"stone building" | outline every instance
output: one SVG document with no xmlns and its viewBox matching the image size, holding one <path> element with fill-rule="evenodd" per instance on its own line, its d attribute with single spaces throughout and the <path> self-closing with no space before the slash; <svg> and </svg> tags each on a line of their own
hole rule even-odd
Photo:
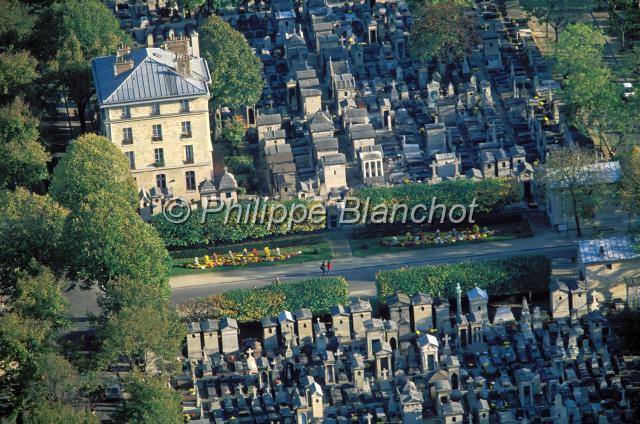
<svg viewBox="0 0 640 424">
<path fill-rule="evenodd" d="M 199 57 L 198 36 L 194 33 L 191 39 L 182 37 L 169 39 L 163 48 L 119 49 L 116 55 L 94 58 L 91 62 L 101 124 L 101 132 L 120 148 L 127 157 L 131 171 L 141 195 L 141 207 L 150 207 L 153 213 L 159 212 L 164 201 L 172 196 L 180 197 L 193 205 L 200 201 L 199 188 L 202 182 L 213 178 L 213 161 L 210 134 L 208 101 L 210 96 L 208 85 L 210 77 L 206 61 Z M 152 191 L 159 196 L 150 196 Z"/>
</svg>

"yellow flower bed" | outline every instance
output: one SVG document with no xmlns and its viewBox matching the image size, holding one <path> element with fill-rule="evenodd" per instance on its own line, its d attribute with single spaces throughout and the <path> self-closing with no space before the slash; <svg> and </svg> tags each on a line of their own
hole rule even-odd
<svg viewBox="0 0 640 424">
<path fill-rule="evenodd" d="M 205 270 L 211 268 L 227 266 L 241 266 L 263 262 L 279 262 L 288 260 L 302 254 L 301 251 L 286 253 L 282 253 L 278 247 L 273 253 L 269 247 L 266 247 L 261 251 L 254 249 L 250 252 L 245 249 L 241 253 L 229 251 L 227 254 L 221 255 L 214 252 L 212 256 L 206 255 L 203 258 L 195 257 L 193 263 L 184 264 L 184 268 L 195 269 L 200 269 Z"/>
</svg>

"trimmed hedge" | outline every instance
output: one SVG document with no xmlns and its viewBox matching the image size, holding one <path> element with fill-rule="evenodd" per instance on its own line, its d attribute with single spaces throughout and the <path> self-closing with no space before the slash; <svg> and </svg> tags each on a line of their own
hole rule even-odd
<svg viewBox="0 0 640 424">
<path fill-rule="evenodd" d="M 397 292 L 403 292 L 410 295 L 420 292 L 428 293 L 432 295 L 440 294 L 451 298 L 455 297 L 455 287 L 459 282 L 463 291 L 469 290 L 476 285 L 487 290 L 490 295 L 513 295 L 528 292 L 543 292 L 547 290 L 548 285 L 551 274 L 551 260 L 545 256 L 515 256 L 510 258 L 482 261 L 468 261 L 457 263 L 428 265 L 385 271 L 381 271 L 376 274 L 376 285 L 378 297 L 383 300 Z"/>
<path fill-rule="evenodd" d="M 432 199 L 436 198 L 436 204 L 444 204 L 447 208 L 447 214 L 450 207 L 455 204 L 470 205 L 475 198 L 477 205 L 473 213 L 491 213 L 503 206 L 516 201 L 520 198 L 520 184 L 513 178 L 489 178 L 477 181 L 467 179 L 447 180 L 438 184 L 418 183 L 409 183 L 387 187 L 383 186 L 377 186 L 365 187 L 355 191 L 353 195 L 361 200 L 360 211 L 364 211 L 364 202 L 368 198 L 370 202 L 366 219 L 370 220 L 374 206 L 384 204 L 390 209 L 395 205 L 406 205 L 410 209 L 419 204 L 423 204 L 430 208 Z M 434 214 L 434 222 L 439 222 L 441 208 L 437 208 Z M 396 221 L 400 218 L 401 214 L 397 214 Z"/>
<path fill-rule="evenodd" d="M 239 289 L 190 300 L 179 305 L 177 309 L 183 320 L 188 321 L 194 321 L 208 318 L 217 319 L 228 317 L 234 318 L 241 322 L 250 322 L 259 321 L 262 317 L 275 316 L 284 310 L 293 311 L 302 308 L 309 308 L 314 315 L 328 314 L 331 308 L 338 304 L 346 304 L 349 300 L 349 285 L 343 277 L 323 277 L 292 282 L 273 284 L 266 287 L 255 289 Z"/>
<path fill-rule="evenodd" d="M 266 218 L 264 223 L 259 222 L 260 213 L 254 223 L 252 219 L 253 211 L 249 217 L 249 222 L 243 222 L 239 218 L 238 210 L 232 210 L 229 214 L 229 221 L 225 224 L 226 208 L 219 213 L 207 213 L 204 224 L 202 221 L 203 209 L 197 209 L 193 211 L 185 223 L 173 223 L 167 220 L 163 214 L 158 214 L 152 217 L 151 224 L 157 229 L 167 248 L 181 248 L 199 246 L 215 245 L 221 243 L 235 243 L 247 240 L 256 240 L 275 235 L 282 235 L 317 231 L 326 228 L 326 215 L 319 224 L 312 223 L 309 217 L 302 223 L 293 225 L 289 231 L 287 220 L 279 224 L 273 224 L 270 229 Z M 303 204 L 310 210 L 317 202 L 308 202 L 296 200 L 282 202 L 266 201 L 268 208 L 281 203 L 289 210 L 296 204 Z M 240 202 L 239 204 L 245 208 L 254 202 Z M 269 211 L 264 215 L 269 217 Z"/>
</svg>

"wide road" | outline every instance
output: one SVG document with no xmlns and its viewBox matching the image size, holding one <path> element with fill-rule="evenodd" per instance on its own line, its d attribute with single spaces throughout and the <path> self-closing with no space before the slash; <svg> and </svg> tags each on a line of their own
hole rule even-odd
<svg viewBox="0 0 640 424">
<path fill-rule="evenodd" d="M 576 243 L 566 239 L 560 239 L 551 234 L 529 238 L 497 242 L 491 242 L 415 250 L 364 257 L 333 258 L 334 274 L 345 276 L 349 283 L 352 295 L 369 296 L 375 294 L 375 274 L 378 270 L 433 263 L 449 263 L 467 260 L 477 260 L 506 257 L 517 255 L 544 255 L 564 263 L 570 263 L 571 258 L 576 256 Z M 173 303 L 180 303 L 188 299 L 237 288 L 250 288 L 268 285 L 278 276 L 281 281 L 302 279 L 308 277 L 320 276 L 319 263 L 308 262 L 299 264 L 240 268 L 227 271 L 205 271 L 201 273 L 172 277 L 171 282 Z"/>
</svg>

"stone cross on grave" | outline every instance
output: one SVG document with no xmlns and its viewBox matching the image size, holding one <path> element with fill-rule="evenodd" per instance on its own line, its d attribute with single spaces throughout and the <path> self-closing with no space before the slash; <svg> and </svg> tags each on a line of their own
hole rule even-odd
<svg viewBox="0 0 640 424">
<path fill-rule="evenodd" d="M 343 354 L 342 350 L 338 347 L 334 355 L 336 359 L 336 362 L 340 360 L 340 358 Z"/>
<path fill-rule="evenodd" d="M 445 344 L 444 349 L 448 349 L 450 348 L 449 345 L 449 335 L 447 334 L 445 334 L 444 337 Z"/>
<path fill-rule="evenodd" d="M 387 369 L 383 369 L 380 374 L 381 374 L 381 378 L 384 380 L 387 380 L 389 375 L 389 370 Z"/>
<path fill-rule="evenodd" d="M 248 348 L 246 352 L 249 357 L 251 357 L 253 352 L 254 352 L 253 349 L 249 348 Z"/>
<path fill-rule="evenodd" d="M 366 421 L 367 419 L 367 424 L 371 424 L 371 420 L 373 417 L 371 413 L 369 412 L 365 415 Z"/>
</svg>

